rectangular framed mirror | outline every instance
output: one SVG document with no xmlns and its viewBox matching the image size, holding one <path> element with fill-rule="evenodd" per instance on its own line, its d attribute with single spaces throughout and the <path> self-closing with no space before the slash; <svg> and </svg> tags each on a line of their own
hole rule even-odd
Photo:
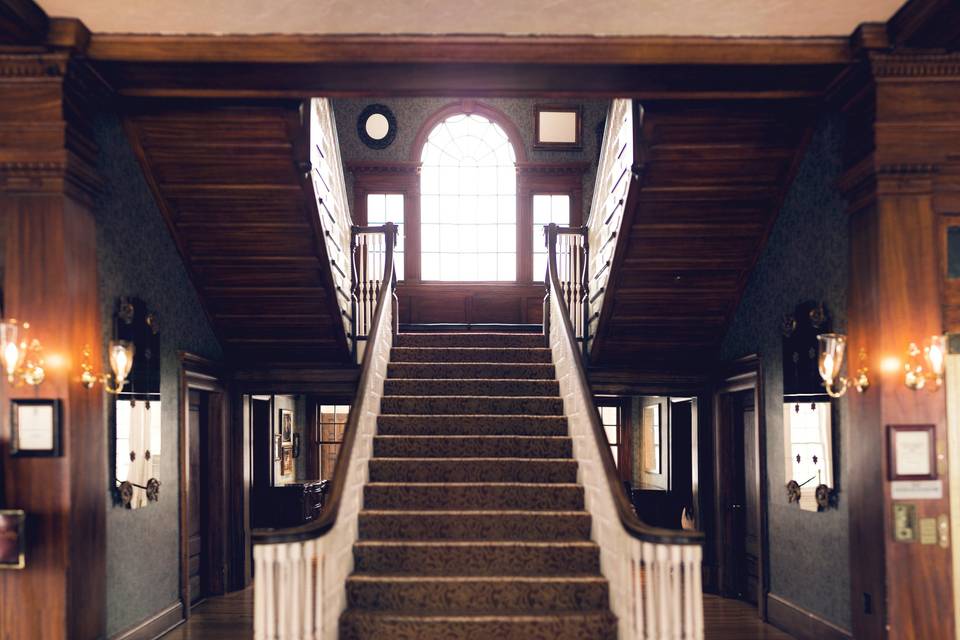
<svg viewBox="0 0 960 640">
<path fill-rule="evenodd" d="M 817 495 L 818 487 L 825 486 L 829 490 L 834 489 L 831 403 L 824 401 L 799 401 L 784 403 L 784 452 L 785 476 L 788 481 L 788 495 L 791 502 L 798 501 L 801 509 L 809 511 L 818 511 L 827 506 L 823 501 L 830 496 Z M 795 490 L 799 490 L 799 500 L 795 499 Z M 793 490 L 790 481 L 796 482 L 797 487 Z"/>
</svg>

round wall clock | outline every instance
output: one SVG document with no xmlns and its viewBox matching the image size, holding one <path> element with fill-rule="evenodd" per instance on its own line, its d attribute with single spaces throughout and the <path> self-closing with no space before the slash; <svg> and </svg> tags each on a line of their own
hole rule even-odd
<svg viewBox="0 0 960 640">
<path fill-rule="evenodd" d="M 358 136 L 365 145 L 373 149 L 385 149 L 395 140 L 397 129 L 396 119 L 393 113 L 387 106 L 380 104 L 371 104 L 364 108 L 357 121 L 357 128 Z"/>
</svg>

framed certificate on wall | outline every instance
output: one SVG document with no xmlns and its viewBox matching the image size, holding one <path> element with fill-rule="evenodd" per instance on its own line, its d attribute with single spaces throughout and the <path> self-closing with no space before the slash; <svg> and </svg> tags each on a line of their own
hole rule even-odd
<svg viewBox="0 0 960 640">
<path fill-rule="evenodd" d="M 31 456 L 61 456 L 61 404 L 59 400 L 47 399 L 11 399 L 11 455 L 24 457 Z"/>
</svg>

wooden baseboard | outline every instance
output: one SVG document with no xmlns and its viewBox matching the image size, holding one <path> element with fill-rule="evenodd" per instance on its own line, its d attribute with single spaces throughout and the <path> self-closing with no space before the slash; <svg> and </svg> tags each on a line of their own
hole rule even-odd
<svg viewBox="0 0 960 640">
<path fill-rule="evenodd" d="M 132 627 L 111 636 L 110 640 L 155 640 L 183 622 L 184 616 L 182 603 L 178 601 L 170 605 L 151 617 Z"/>
<path fill-rule="evenodd" d="M 781 597 L 773 594 L 767 594 L 767 617 L 770 624 L 792 635 L 798 640 L 852 640 L 851 633 Z"/>
</svg>

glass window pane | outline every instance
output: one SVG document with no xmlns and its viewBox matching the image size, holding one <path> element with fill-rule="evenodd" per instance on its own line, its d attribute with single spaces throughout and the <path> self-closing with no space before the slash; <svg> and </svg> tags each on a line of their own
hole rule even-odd
<svg viewBox="0 0 960 640">
<path fill-rule="evenodd" d="M 546 224 L 552 220 L 551 213 L 551 200 L 550 196 L 544 195 L 533 195 L 533 219 L 534 223 Z"/>
<path fill-rule="evenodd" d="M 478 255 L 478 279 L 482 281 L 492 281 L 497 279 L 497 269 L 496 254 L 492 253 L 482 253 Z"/>
<path fill-rule="evenodd" d="M 439 253 L 423 253 L 421 263 L 421 276 L 423 280 L 440 280 L 439 271 Z"/>
<path fill-rule="evenodd" d="M 404 203 L 404 196 L 401 194 L 387 194 L 385 198 L 386 221 L 397 223 L 403 223 Z"/>
<path fill-rule="evenodd" d="M 502 253 L 507 252 L 515 255 L 516 247 L 516 225 L 510 225 L 502 224 L 498 226 L 498 252 Z"/>
<path fill-rule="evenodd" d="M 618 450 L 620 449 L 616 446 L 611 446 L 611 451 L 614 462 L 617 465 L 619 465 Z"/>
<path fill-rule="evenodd" d="M 538 281 L 546 278 L 547 264 L 547 256 L 543 253 L 538 253 L 533 255 L 533 279 Z"/>
<path fill-rule="evenodd" d="M 421 223 L 428 223 L 439 222 L 440 216 L 439 210 L 440 204 L 439 196 L 430 195 L 421 196 Z"/>
<path fill-rule="evenodd" d="M 564 226 L 569 225 L 570 221 L 570 197 L 566 195 L 554 195 L 552 198 L 552 209 L 553 221 Z"/>
<path fill-rule="evenodd" d="M 440 251 L 440 225 L 436 224 L 423 224 L 421 227 L 421 234 L 422 249 L 424 253 L 431 253 Z"/>
<path fill-rule="evenodd" d="M 500 126 L 481 116 L 459 114 L 446 119 L 432 131 L 422 153 L 421 190 L 421 270 L 423 279 L 462 280 L 516 280 L 516 177 L 515 154 L 508 137 Z M 389 216 L 395 207 L 402 210 L 402 200 L 385 204 Z"/>
<path fill-rule="evenodd" d="M 604 428 L 608 442 L 611 444 L 618 444 L 618 429 L 616 425 L 609 426 L 605 425 Z"/>
<path fill-rule="evenodd" d="M 516 280 L 516 253 L 502 254 L 498 254 L 498 280 Z"/>
<path fill-rule="evenodd" d="M 367 199 L 367 219 L 369 224 L 382 224 L 384 221 L 385 207 L 385 196 L 382 194 L 368 194 Z"/>
</svg>

